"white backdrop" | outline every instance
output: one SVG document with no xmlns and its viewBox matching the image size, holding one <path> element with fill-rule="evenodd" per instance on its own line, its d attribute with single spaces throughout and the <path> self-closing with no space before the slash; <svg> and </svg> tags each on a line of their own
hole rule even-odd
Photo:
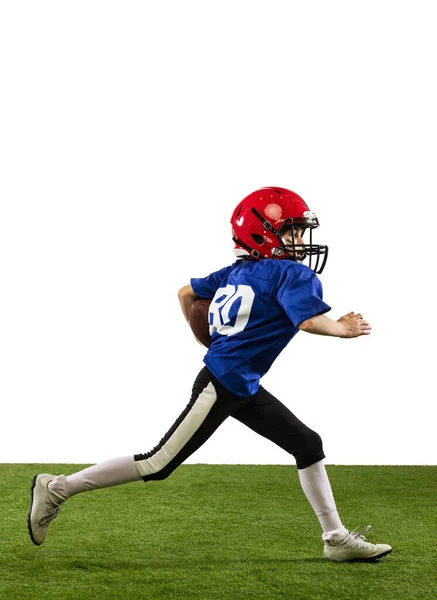
<svg viewBox="0 0 437 600">
<path fill-rule="evenodd" d="M 158 442 L 188 402 L 192 383 L 202 365 L 203 349 L 193 339 L 178 305 L 177 291 L 193 277 L 203 276 L 233 261 L 229 219 L 234 206 L 252 190 L 269 185 L 288 187 L 302 195 L 321 220 L 316 239 L 330 246 L 330 258 L 321 279 L 333 319 L 353 310 L 362 312 L 374 326 L 370 338 L 342 340 L 300 333 L 280 356 L 262 383 L 323 437 L 328 464 L 437 464 L 435 437 L 435 260 L 437 97 L 435 82 L 436 41 L 432 2 L 268 1 L 103 2 L 103 1 L 1 3 L 0 12 L 0 155 L 1 417 L 0 462 L 95 462 L 116 456 L 149 451 Z M 230 418 L 188 462 L 231 463 L 289 463 L 291 457 Z"/>
</svg>

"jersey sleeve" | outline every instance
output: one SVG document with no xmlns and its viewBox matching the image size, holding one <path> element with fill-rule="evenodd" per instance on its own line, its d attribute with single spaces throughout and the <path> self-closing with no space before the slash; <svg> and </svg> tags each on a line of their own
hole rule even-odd
<svg viewBox="0 0 437 600">
<path fill-rule="evenodd" d="M 200 298 L 204 298 L 211 299 L 214 297 L 216 291 L 225 277 L 232 268 L 232 265 L 223 268 L 218 271 L 212 273 L 206 277 L 202 278 L 191 278 L 190 283 L 194 291 Z"/>
<path fill-rule="evenodd" d="M 332 308 L 323 301 L 323 291 L 321 282 L 315 273 L 306 267 L 296 273 L 291 270 L 287 271 L 282 279 L 279 283 L 279 288 L 277 296 L 278 302 L 296 327 L 302 322 L 316 315 L 326 313 Z"/>
</svg>

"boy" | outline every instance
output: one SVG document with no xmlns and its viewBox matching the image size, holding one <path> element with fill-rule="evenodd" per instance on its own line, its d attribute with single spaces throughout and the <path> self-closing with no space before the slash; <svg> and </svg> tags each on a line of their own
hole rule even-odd
<svg viewBox="0 0 437 600">
<path fill-rule="evenodd" d="M 317 275 L 324 270 L 328 253 L 328 247 L 313 244 L 312 232 L 320 223 L 300 196 L 285 188 L 269 187 L 255 191 L 238 204 L 231 218 L 233 238 L 238 261 L 204 278 L 194 279 L 179 291 L 179 300 L 187 322 L 191 305 L 198 298 L 211 299 L 210 316 L 211 344 L 204 358 L 204 365 L 194 383 L 190 402 L 160 443 L 150 452 L 103 462 L 68 476 L 36 475 L 32 482 L 28 527 L 32 541 L 39 546 L 44 541 L 50 522 L 57 516 L 61 503 L 75 494 L 142 479 L 146 481 L 166 478 L 205 442 L 226 418 L 232 416 L 295 457 L 300 483 L 320 522 L 325 558 L 339 562 L 380 558 L 393 550 L 388 544 L 369 544 L 362 535 L 369 527 L 357 533 L 348 531 L 340 520 L 323 461 L 325 457 L 320 436 L 305 425 L 279 401 L 260 385 L 260 380 L 299 329 L 313 334 L 352 338 L 370 334 L 371 327 L 361 314 L 348 313 L 335 322 L 324 315 L 331 307 L 322 300 L 322 287 Z M 309 244 L 302 239 L 308 231 Z M 309 267 L 302 263 L 308 258 Z"/>
</svg>

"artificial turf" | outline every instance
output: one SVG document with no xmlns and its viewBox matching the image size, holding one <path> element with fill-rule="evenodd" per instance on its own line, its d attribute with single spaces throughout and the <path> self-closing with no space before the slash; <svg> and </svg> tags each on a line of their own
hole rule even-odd
<svg viewBox="0 0 437 600">
<path fill-rule="evenodd" d="M 437 466 L 327 466 L 342 521 L 349 528 L 371 524 L 368 541 L 390 543 L 394 552 L 376 563 L 334 563 L 324 560 L 319 524 L 300 487 L 296 467 L 273 465 L 183 465 L 166 481 L 145 483 L 139 482 L 78 495 L 64 504 L 58 517 L 51 525 L 45 543 L 39 547 L 32 544 L 27 532 L 26 518 L 29 505 L 31 478 L 36 473 L 70 474 L 86 465 L 3 464 L 0 468 L 0 598 L 6 600 L 168 599 L 199 600 L 268 599 L 310 600 L 394 599 L 399 600 L 437 599 Z"/>
</svg>

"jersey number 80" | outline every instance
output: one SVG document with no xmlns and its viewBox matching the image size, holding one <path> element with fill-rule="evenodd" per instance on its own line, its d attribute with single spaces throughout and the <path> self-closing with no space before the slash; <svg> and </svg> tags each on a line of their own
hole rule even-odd
<svg viewBox="0 0 437 600">
<path fill-rule="evenodd" d="M 209 314 L 211 335 L 216 331 L 221 335 L 232 336 L 244 330 L 249 320 L 255 294 L 250 286 L 241 284 L 236 286 L 228 283 L 226 286 L 218 289 L 210 305 Z"/>
</svg>

